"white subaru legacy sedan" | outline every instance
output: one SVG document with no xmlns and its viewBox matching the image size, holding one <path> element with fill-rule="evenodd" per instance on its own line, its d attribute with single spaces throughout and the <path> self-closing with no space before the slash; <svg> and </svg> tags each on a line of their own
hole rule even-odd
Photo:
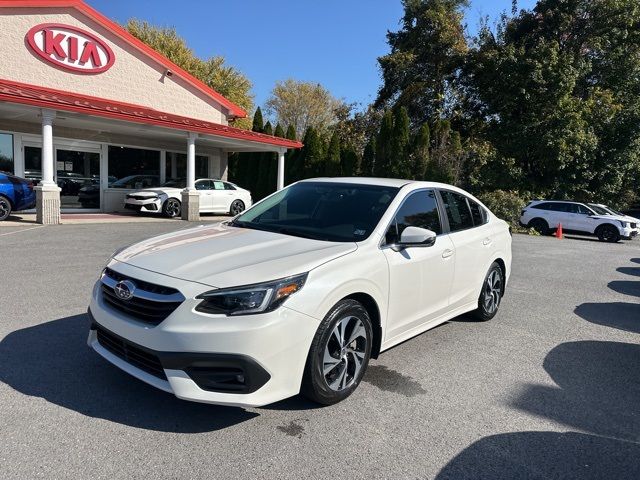
<svg viewBox="0 0 640 480">
<path fill-rule="evenodd" d="M 511 269 L 511 239 L 509 227 L 474 197 L 456 187 L 436 183 L 367 178 L 307 179 L 276 192 L 227 223 L 187 229 L 146 240 L 116 252 L 96 282 L 89 309 L 91 324 L 88 344 L 105 359 L 137 378 L 182 399 L 235 406 L 261 406 L 301 393 L 322 405 L 342 401 L 356 389 L 364 374 L 371 357 L 467 311 L 481 321 L 496 316 Z"/>
</svg>

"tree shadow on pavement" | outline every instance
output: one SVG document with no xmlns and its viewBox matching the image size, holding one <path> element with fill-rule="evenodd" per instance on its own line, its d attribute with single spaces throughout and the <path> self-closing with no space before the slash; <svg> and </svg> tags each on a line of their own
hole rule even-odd
<svg viewBox="0 0 640 480">
<path fill-rule="evenodd" d="M 518 479 L 523 478 L 552 479 L 636 479 L 640 477 L 640 345 L 599 341 L 580 341 L 560 344 L 545 357 L 544 368 L 557 386 L 526 385 L 512 403 L 513 408 L 589 433 L 568 432 L 564 433 L 541 431 L 511 433 L 486 437 L 472 444 L 448 463 L 438 475 L 436 479 Z"/>
<path fill-rule="evenodd" d="M 624 281 L 620 280 L 618 281 L 613 281 L 609 282 L 608 287 L 613 290 L 619 293 L 626 295 L 640 297 L 640 282 L 636 281 Z"/>
<path fill-rule="evenodd" d="M 53 403 L 91 417 L 101 418 L 137 428 L 180 433 L 196 433 L 222 429 L 248 420 L 258 415 L 239 408 L 225 407 L 183 401 L 170 394 L 149 386 L 111 365 L 90 349 L 86 344 L 89 328 L 88 318 L 84 314 L 63 318 L 12 332 L 0 342 L 0 380 L 23 394 L 42 398 Z"/>
<path fill-rule="evenodd" d="M 633 276 L 640 277 L 640 267 L 620 267 L 616 269 L 616 270 L 621 273 Z"/>
<path fill-rule="evenodd" d="M 589 322 L 600 325 L 619 329 L 627 332 L 640 333 L 640 304 L 634 304 L 622 302 L 615 302 L 611 303 L 585 303 L 576 307 L 574 313 Z"/>
</svg>

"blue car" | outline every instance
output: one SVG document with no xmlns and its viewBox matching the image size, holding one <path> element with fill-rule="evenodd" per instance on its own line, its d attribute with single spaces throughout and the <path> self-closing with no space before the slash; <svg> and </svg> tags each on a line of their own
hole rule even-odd
<svg viewBox="0 0 640 480">
<path fill-rule="evenodd" d="M 36 196 L 33 187 L 33 181 L 18 177 L 5 172 L 0 172 L 0 221 L 4 220 L 9 217 L 12 211 L 17 211 L 29 209 L 34 207 L 36 202 Z"/>
</svg>

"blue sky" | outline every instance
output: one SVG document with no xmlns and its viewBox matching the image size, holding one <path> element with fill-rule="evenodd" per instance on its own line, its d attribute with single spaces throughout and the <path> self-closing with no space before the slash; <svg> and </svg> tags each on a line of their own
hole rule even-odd
<svg viewBox="0 0 640 480">
<path fill-rule="evenodd" d="M 122 23 L 133 17 L 163 26 L 173 26 L 200 57 L 222 55 L 230 65 L 237 67 L 251 79 L 257 105 L 263 104 L 276 81 L 291 77 L 299 80 L 319 82 L 336 96 L 350 102 L 371 103 L 381 82 L 376 58 L 388 52 L 385 35 L 388 30 L 397 30 L 402 11 L 400 0 L 237 0 L 233 1 L 187 0 L 180 2 L 165 0 L 88 0 L 89 4 L 112 19 Z M 476 31 L 479 18 L 486 15 L 495 20 L 503 10 L 511 10 L 511 0 L 472 0 L 465 18 L 471 34 Z M 519 8 L 532 8 L 536 0 L 518 0 Z"/>
</svg>

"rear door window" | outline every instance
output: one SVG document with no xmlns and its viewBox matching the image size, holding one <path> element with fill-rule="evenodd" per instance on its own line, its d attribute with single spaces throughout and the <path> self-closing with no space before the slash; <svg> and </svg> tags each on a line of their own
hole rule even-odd
<svg viewBox="0 0 640 480">
<path fill-rule="evenodd" d="M 445 209 L 449 223 L 450 231 L 453 232 L 462 230 L 474 227 L 474 223 L 471 211 L 467 202 L 467 198 L 463 195 L 449 191 L 441 191 L 441 195 L 443 200 L 443 205 Z"/>
<path fill-rule="evenodd" d="M 482 207 L 476 202 L 468 198 L 467 197 L 467 201 L 470 208 L 474 226 L 479 226 L 485 224 L 488 220 L 488 216 L 484 208 Z"/>
</svg>

